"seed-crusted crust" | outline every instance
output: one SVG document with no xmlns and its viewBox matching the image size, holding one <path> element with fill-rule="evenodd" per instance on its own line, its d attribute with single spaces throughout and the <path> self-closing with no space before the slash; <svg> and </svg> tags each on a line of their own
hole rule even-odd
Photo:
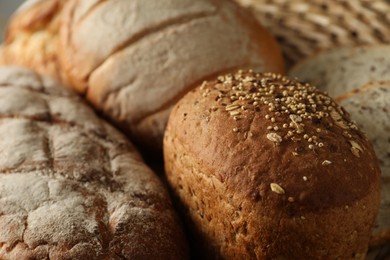
<svg viewBox="0 0 390 260">
<path fill-rule="evenodd" d="M 0 68 L 0 75 L 0 254 L 0 259 L 178 259 L 187 259 L 185 240 L 166 191 L 160 181 L 144 163 L 134 147 L 119 133 L 101 120 L 73 93 L 48 78 L 39 76 L 29 70 L 13 68 Z"/>
<path fill-rule="evenodd" d="M 174 104 L 187 92 L 205 79 L 240 67 L 247 68 L 257 68 L 264 71 L 283 72 L 284 67 L 280 51 L 275 41 L 269 33 L 257 23 L 255 19 L 232 2 L 224 0 L 166 0 L 156 1 L 56 0 L 41 0 L 38 5 L 45 5 L 53 19 L 37 19 L 35 13 L 43 9 L 35 5 L 25 8 L 12 20 L 6 42 L 6 49 L 14 50 L 16 63 L 41 68 L 49 60 L 60 69 L 57 73 L 58 77 L 81 93 L 85 94 L 89 101 L 115 123 L 131 135 L 139 144 L 152 150 L 160 149 L 162 145 L 162 138 L 169 112 Z M 24 28 L 16 26 L 24 20 L 30 21 L 31 26 Z M 49 58 L 45 53 L 46 49 L 52 50 L 53 58 Z M 43 23 L 42 30 L 35 30 L 34 25 Z M 47 8 L 56 3 L 58 8 Z M 37 62 L 30 62 L 39 58 Z"/>
<path fill-rule="evenodd" d="M 200 252 L 204 252 L 204 256 L 212 258 L 305 259 L 316 259 L 363 258 L 366 252 L 371 231 L 379 205 L 380 176 L 378 163 L 372 148 L 365 137 L 349 119 L 349 115 L 330 98 L 313 87 L 289 80 L 279 75 L 239 72 L 234 75 L 222 76 L 215 81 L 207 82 L 184 97 L 172 111 L 164 141 L 164 152 L 166 172 L 170 184 L 185 210 Z"/>
</svg>

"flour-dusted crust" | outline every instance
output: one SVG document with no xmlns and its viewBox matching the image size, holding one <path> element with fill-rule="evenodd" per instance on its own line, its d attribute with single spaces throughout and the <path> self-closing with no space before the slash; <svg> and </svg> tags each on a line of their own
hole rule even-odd
<svg viewBox="0 0 390 260">
<path fill-rule="evenodd" d="M 146 0 L 127 1 L 83 0 L 43 0 L 19 11 L 11 22 L 6 40 L 6 50 L 14 54 L 8 61 L 35 67 L 58 77 L 85 95 L 92 104 L 128 133 L 140 144 L 153 150 L 161 148 L 162 136 L 171 107 L 188 91 L 205 79 L 221 73 L 239 68 L 254 68 L 264 71 L 282 72 L 284 68 L 280 51 L 271 35 L 250 15 L 230 0 L 162 0 L 158 1 Z M 43 10 L 47 10 L 45 19 L 38 19 Z M 27 21 L 27 26 L 21 26 L 22 21 Z"/>
<path fill-rule="evenodd" d="M 0 75 L 0 255 L 1 259 L 184 259 L 187 255 L 185 241 L 167 193 L 161 183 L 151 170 L 145 165 L 135 149 L 126 138 L 100 119 L 73 93 L 49 78 L 40 76 L 26 69 L 10 68 L 0 68 Z"/>
<path fill-rule="evenodd" d="M 372 45 L 374 46 L 344 47 L 334 48 L 322 51 L 303 60 L 291 69 L 288 74 L 292 77 L 297 77 L 299 81 L 311 83 L 323 91 L 328 92 L 330 96 L 335 97 L 341 96 L 370 82 L 375 81 L 383 81 L 390 80 L 390 45 Z"/>
<path fill-rule="evenodd" d="M 258 74 L 251 72 L 239 72 L 233 75 L 226 75 L 205 83 L 189 93 L 176 105 L 171 114 L 164 140 L 164 153 L 167 178 L 183 209 L 193 236 L 192 244 L 203 258 L 244 259 L 364 259 L 380 201 L 380 174 L 379 165 L 372 147 L 366 138 L 350 120 L 349 115 L 328 96 L 308 84 L 304 85 L 275 74 Z"/>
<path fill-rule="evenodd" d="M 388 14 L 390 11 L 390 4 L 385 0 L 304 0 L 235 0 L 243 5 L 251 8 L 261 23 L 269 30 L 274 33 L 280 43 L 282 48 L 288 59 L 294 63 L 318 51 L 330 48 L 336 46 L 354 46 L 366 44 L 390 43 L 390 18 Z"/>
<path fill-rule="evenodd" d="M 369 139 L 373 145 L 381 166 L 381 177 L 382 181 L 381 196 L 381 204 L 378 217 L 375 225 L 371 242 L 372 245 L 379 245 L 390 241 L 390 81 L 372 82 L 352 92 L 350 92 L 338 99 L 341 105 L 351 114 L 351 118 L 366 132 Z"/>
</svg>

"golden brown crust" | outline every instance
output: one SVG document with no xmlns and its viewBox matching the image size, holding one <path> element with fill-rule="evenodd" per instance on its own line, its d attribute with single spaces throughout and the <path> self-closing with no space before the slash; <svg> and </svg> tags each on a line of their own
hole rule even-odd
<svg viewBox="0 0 390 260">
<path fill-rule="evenodd" d="M 13 68 L 0 68 L 0 231 L 0 259 L 184 259 L 188 257 L 185 239 L 165 188 L 154 173 L 147 167 L 133 145 L 121 134 L 97 117 L 91 109 L 73 93 L 49 78 L 40 76 L 28 70 Z"/>
<path fill-rule="evenodd" d="M 371 229 L 379 205 L 379 166 L 371 146 L 363 135 L 349 119 L 349 115 L 338 106 L 330 98 L 314 88 L 272 74 L 238 73 L 221 77 L 216 81 L 208 82 L 186 95 L 176 106 L 171 115 L 164 141 L 164 149 L 167 177 L 180 201 L 184 204 L 196 233 L 205 240 L 206 248 L 219 257 L 284 258 L 325 258 L 323 250 L 327 250 L 327 258 L 352 257 L 353 253 L 362 255 L 366 252 Z M 346 218 L 352 221 L 340 228 L 339 221 Z M 321 241 L 316 238 L 320 233 Z"/>
<path fill-rule="evenodd" d="M 40 73 L 52 76 L 52 77 L 61 78 L 61 73 L 58 62 L 58 34 L 60 23 L 60 18 L 63 7 L 67 0 L 29 0 L 16 12 L 10 21 L 5 38 L 4 49 L 4 64 L 21 66 L 31 68 Z"/>
</svg>

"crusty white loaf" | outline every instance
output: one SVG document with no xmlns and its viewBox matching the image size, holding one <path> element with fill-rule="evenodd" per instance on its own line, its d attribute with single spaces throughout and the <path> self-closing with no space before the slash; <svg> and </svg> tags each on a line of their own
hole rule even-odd
<svg viewBox="0 0 390 260">
<path fill-rule="evenodd" d="M 390 18 L 388 14 L 390 11 L 390 4 L 385 0 L 276 0 L 235 0 L 243 5 L 251 8 L 261 23 L 269 30 L 274 33 L 280 43 L 283 50 L 289 60 L 293 63 L 298 62 L 303 58 L 309 56 L 318 51 L 336 46 L 353 46 L 365 44 L 384 43 L 390 43 Z"/>
<path fill-rule="evenodd" d="M 129 134 L 141 145 L 153 150 L 161 148 L 162 138 L 168 115 L 173 104 L 189 90 L 205 79 L 222 72 L 243 68 L 255 68 L 265 71 L 283 72 L 283 63 L 279 49 L 271 35 L 260 26 L 253 17 L 230 0 L 138 0 L 134 1 L 60 0 L 43 0 L 17 13 L 11 21 L 5 44 L 7 62 L 30 66 L 57 76 L 80 92 L 99 110 Z"/>
<path fill-rule="evenodd" d="M 290 70 L 288 74 L 292 77 L 296 77 L 301 81 L 310 83 L 316 86 L 323 91 L 328 92 L 330 96 L 337 97 L 362 86 L 372 81 L 377 81 L 390 80 L 390 45 L 375 45 L 363 47 L 343 47 L 331 49 L 323 51 L 304 60 L 299 63 Z"/>
<path fill-rule="evenodd" d="M 381 176 L 382 180 L 381 197 L 381 205 L 371 241 L 372 246 L 379 245 L 384 243 L 390 241 L 390 81 L 380 82 L 370 83 L 352 92 L 348 93 L 342 97 L 338 98 L 341 105 L 351 114 L 351 118 L 366 132 L 369 139 L 373 145 L 381 166 Z"/>
<path fill-rule="evenodd" d="M 10 68 L 0 68 L 0 259 L 8 260 L 21 259 L 174 259 L 187 259 L 186 242 L 166 191 L 160 181 L 144 163 L 132 144 L 128 142 L 126 138 L 96 116 L 76 95 L 49 78 L 40 76 L 26 69 Z"/>
<path fill-rule="evenodd" d="M 171 114 L 164 140 L 164 157 L 167 178 L 184 211 L 188 226 L 192 233 L 192 245 L 197 249 L 198 259 L 364 259 L 380 200 L 380 169 L 373 148 L 366 138 L 349 119 L 349 115 L 328 96 L 308 84 L 304 85 L 281 76 L 269 73 L 238 72 L 232 75 L 225 75 L 208 82 L 190 92 L 176 105 Z"/>
</svg>

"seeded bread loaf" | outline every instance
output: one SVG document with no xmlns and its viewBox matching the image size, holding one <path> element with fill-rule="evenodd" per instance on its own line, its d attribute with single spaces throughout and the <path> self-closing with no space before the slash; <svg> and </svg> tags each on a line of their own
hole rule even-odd
<svg viewBox="0 0 390 260">
<path fill-rule="evenodd" d="M 77 96 L 47 77 L 42 77 L 28 70 L 13 68 L 0 68 L 0 240 L 0 259 L 179 259 L 187 259 L 187 253 L 185 241 L 167 193 L 159 180 L 145 164 L 133 146 L 119 133 L 96 116 Z"/>
<path fill-rule="evenodd" d="M 313 87 L 289 80 L 279 75 L 268 73 L 239 72 L 233 75 L 225 75 L 214 81 L 206 82 L 186 95 L 175 107 L 170 116 L 164 140 L 164 155 L 167 179 L 184 211 L 193 240 L 192 245 L 200 255 L 199 259 L 363 259 L 367 250 L 372 227 L 378 210 L 380 197 L 380 169 L 372 147 L 365 137 L 349 119 L 349 115 L 330 98 Z"/>
<path fill-rule="evenodd" d="M 370 83 L 361 88 L 349 93 L 338 99 L 341 105 L 350 112 L 352 118 L 367 134 L 369 139 L 373 145 L 377 156 L 380 162 L 381 168 L 382 187 L 381 192 L 381 204 L 376 224 L 373 233 L 373 237 L 371 241 L 371 245 L 379 245 L 390 240 L 390 81 L 382 82 Z"/>
<path fill-rule="evenodd" d="M 159 1 L 145 0 L 128 1 L 68 0 L 42 0 L 18 12 L 11 21 L 6 39 L 5 48 L 8 63 L 31 66 L 43 72 L 55 75 L 84 95 L 100 111 L 120 127 L 142 146 L 151 150 L 160 149 L 168 115 L 173 104 L 187 92 L 205 79 L 222 72 L 233 70 L 239 67 L 279 72 L 283 72 L 283 63 L 280 52 L 273 37 L 259 25 L 253 17 L 230 0 L 163 0 Z"/>
<path fill-rule="evenodd" d="M 301 81 L 311 83 L 323 91 L 327 91 L 331 97 L 337 97 L 362 86 L 372 81 L 381 81 L 390 80 L 390 45 L 374 45 L 376 46 L 358 47 L 343 47 L 331 49 L 323 51 L 304 60 L 292 68 L 289 72 L 289 76 L 296 77 Z"/>
<path fill-rule="evenodd" d="M 336 46 L 353 46 L 365 44 L 386 43 L 390 43 L 390 7 L 389 1 L 383 0 L 282 0 L 235 0 L 243 5 L 251 8 L 261 23 L 268 29 L 273 32 L 281 44 L 281 46 L 288 59 L 294 63 L 320 50 L 326 49 Z"/>
</svg>

